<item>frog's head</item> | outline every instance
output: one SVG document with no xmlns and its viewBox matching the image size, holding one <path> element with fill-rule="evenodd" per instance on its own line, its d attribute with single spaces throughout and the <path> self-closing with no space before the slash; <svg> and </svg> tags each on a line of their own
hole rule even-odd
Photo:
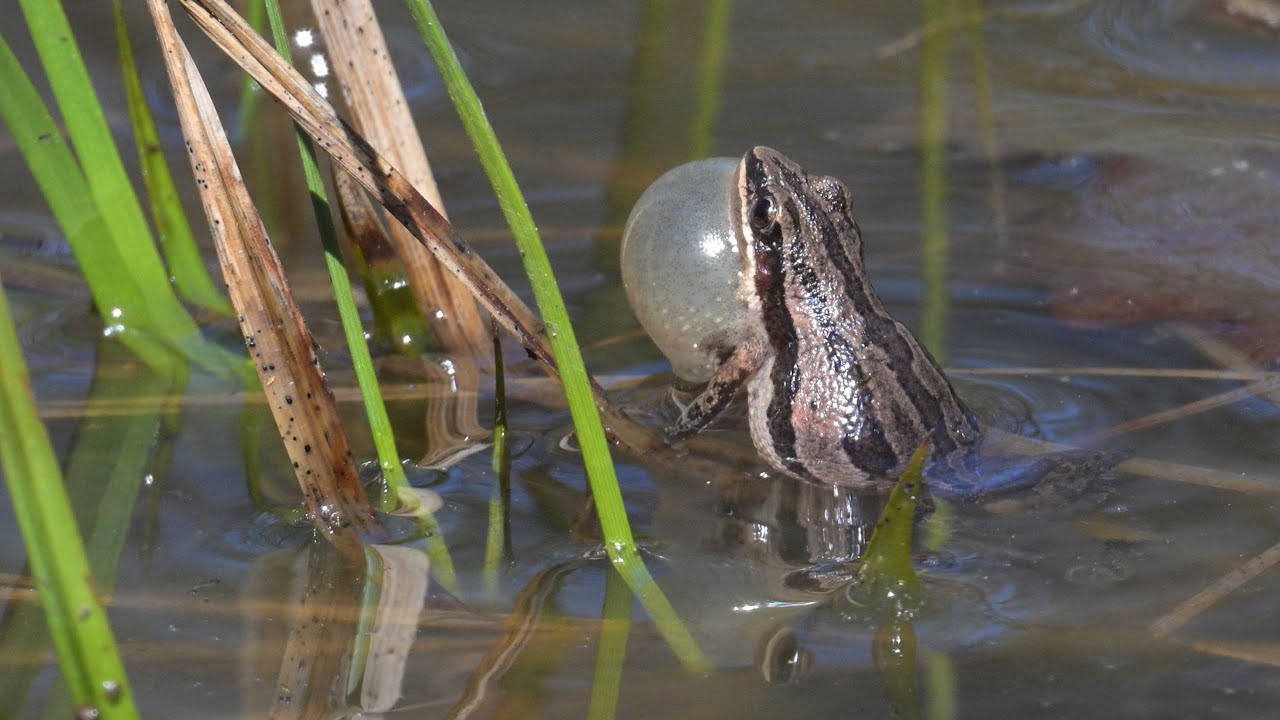
<svg viewBox="0 0 1280 720">
<path fill-rule="evenodd" d="M 744 269 L 754 277 L 753 289 L 746 301 L 768 326 L 787 325 L 786 318 L 769 315 L 796 312 L 810 297 L 813 283 L 842 283 L 848 288 L 856 287 L 860 292 L 871 293 L 863 268 L 863 246 L 860 232 L 853 217 L 851 196 L 845 185 L 835 178 L 809 174 L 799 165 L 772 148 L 757 146 L 746 153 L 738 166 L 735 214 Z"/>
<path fill-rule="evenodd" d="M 860 266 L 862 259 L 862 241 L 852 210 L 851 193 L 841 181 L 830 176 L 810 175 L 804 168 L 772 148 L 757 145 L 745 154 L 738 168 L 738 214 L 743 239 L 750 250 L 761 250 L 792 258 L 813 253 L 830 254 L 838 250 L 850 256 L 850 260 Z"/>
</svg>

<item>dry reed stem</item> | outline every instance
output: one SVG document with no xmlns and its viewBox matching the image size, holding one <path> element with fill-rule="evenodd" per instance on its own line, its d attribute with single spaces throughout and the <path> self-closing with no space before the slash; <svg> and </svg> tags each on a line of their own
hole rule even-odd
<svg viewBox="0 0 1280 720">
<path fill-rule="evenodd" d="M 1280 478 L 1187 465 L 1146 458 L 1136 457 L 1127 459 L 1117 464 L 1115 469 L 1120 472 L 1160 480 L 1165 480 L 1255 495 L 1280 495 Z M 998 453 L 1003 452 L 1019 455 L 1035 455 L 1079 449 L 1072 446 L 1022 436 L 995 429 L 988 429 L 985 447 Z"/>
<path fill-rule="evenodd" d="M 1152 413 L 1076 438 L 1074 442 L 1081 445 L 1088 445 L 1128 433 L 1157 426 L 1236 403 L 1243 400 L 1259 396 L 1268 396 L 1280 387 L 1280 377 L 1273 376 L 1266 379 L 1165 410 Z"/>
<path fill-rule="evenodd" d="M 332 107 L 222 0 L 178 0 L 196 23 L 226 54 L 254 78 L 266 92 L 280 101 L 298 125 L 331 157 L 332 161 L 349 173 L 441 261 L 442 265 L 457 277 L 506 330 L 511 333 L 552 378 L 560 379 L 543 327 L 532 312 L 408 180 L 333 111 Z M 628 451 L 639 454 L 664 447 L 663 441 L 654 432 L 623 416 L 593 380 L 590 385 L 607 432 Z"/>
<path fill-rule="evenodd" d="M 332 531 L 349 526 L 364 527 L 372 521 L 371 509 L 351 456 L 334 397 L 327 387 L 315 353 L 316 344 L 290 294 L 285 276 L 260 218 L 245 187 L 214 106 L 199 73 L 174 27 L 164 0 L 149 0 L 149 6 L 162 48 L 191 159 L 191 165 L 231 299 L 237 311 L 243 336 L 300 486 L 309 516 L 324 529 Z"/>
<path fill-rule="evenodd" d="M 1250 580 L 1280 562 L 1280 542 L 1228 573 L 1151 624 L 1151 631 L 1159 637 L 1171 634 Z M 1195 347 L 1210 359 L 1231 370 L 1246 372 L 1259 370 L 1250 358 L 1236 348 L 1227 344 L 1196 327 L 1183 323 L 1174 323 L 1171 328 L 1181 339 Z M 1280 392 L 1276 391 L 1275 375 L 1270 375 L 1265 379 L 1227 393 L 1200 401 L 1205 404 L 1216 399 L 1239 395 L 1241 400 L 1244 396 L 1261 395 L 1275 402 L 1280 400 Z"/>
<path fill-rule="evenodd" d="M 488 366 L 475 356 L 442 359 L 435 356 L 416 357 L 406 356 L 402 362 L 411 366 L 410 371 L 426 377 L 428 387 L 447 388 L 446 392 L 434 392 L 423 396 L 426 400 L 424 433 L 429 461 L 419 462 L 424 467 L 443 467 L 442 463 L 481 449 L 490 432 L 478 423 L 478 392 L 481 380 L 481 366 Z M 335 168 L 333 175 L 343 226 L 352 243 L 360 248 L 366 264 L 372 269 L 379 261 L 378 253 L 393 254 L 378 215 L 368 197 L 349 174 Z M 413 239 L 416 248 L 425 253 L 425 249 Z"/>
<path fill-rule="evenodd" d="M 1280 562 L 1280 543 L 1277 543 L 1226 574 L 1167 613 L 1150 624 L 1150 631 L 1158 637 L 1164 637 L 1181 628 L 1193 619 L 1248 582 Z"/>
<path fill-rule="evenodd" d="M 1235 380 L 1256 381 L 1278 376 L 1280 374 L 1257 370 L 1245 371 L 1210 369 L 1182 368 L 1163 369 L 1155 368 L 1101 367 L 1060 366 L 1056 367 L 1021 367 L 982 368 L 947 368 L 948 377 L 1054 376 L 1064 378 L 1077 376 L 1088 377 L 1120 377 L 1152 379 L 1225 380 Z"/>
<path fill-rule="evenodd" d="M 1239 349 L 1210 334 L 1202 329 L 1186 323 L 1172 323 L 1169 328 L 1182 340 L 1190 344 L 1209 359 L 1224 369 L 1244 373 L 1250 372 L 1259 373 L 1265 372 L 1247 355 Z M 1260 394 L 1273 402 L 1280 403 L 1280 391 L 1272 390 Z M 1265 377 L 1276 377 L 1276 373 L 1266 373 Z"/>
<path fill-rule="evenodd" d="M 1280 668 L 1280 645 L 1273 643 L 1236 643 L 1217 641 L 1189 641 L 1188 646 L 1200 652 L 1221 657 Z"/>
<path fill-rule="evenodd" d="M 445 217 L 444 205 L 370 0 L 312 0 L 312 7 L 325 42 L 338 85 L 352 117 L 352 125 L 420 190 L 424 198 Z M 487 327 L 470 294 L 413 236 L 402 224 L 391 223 L 390 238 L 410 275 L 409 281 L 419 307 L 445 351 L 484 362 L 491 350 Z"/>
</svg>

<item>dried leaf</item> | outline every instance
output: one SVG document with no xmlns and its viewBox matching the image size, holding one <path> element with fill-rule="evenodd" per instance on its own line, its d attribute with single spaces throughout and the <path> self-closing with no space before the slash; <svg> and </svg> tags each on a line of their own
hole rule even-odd
<svg viewBox="0 0 1280 720">
<path fill-rule="evenodd" d="M 543 327 L 534 314 L 455 231 L 445 218 L 420 194 L 411 182 L 336 114 L 331 106 L 222 0 L 178 0 L 197 24 L 231 58 L 253 77 L 265 91 L 283 104 L 297 123 L 331 157 L 332 161 L 349 173 L 441 261 L 442 265 L 465 285 L 472 294 L 553 378 L 560 378 Z M 607 399 L 598 384 L 591 381 L 592 391 L 607 431 L 635 455 L 662 449 L 665 444 L 655 433 L 621 414 Z"/>
<path fill-rule="evenodd" d="M 371 3 L 367 0 L 311 0 L 340 89 L 357 130 L 409 179 L 430 203 L 444 215 L 442 200 Z M 391 223 L 390 238 L 410 275 L 409 281 L 420 308 L 444 350 L 472 358 L 488 357 L 488 329 L 468 291 L 400 224 Z"/>
<path fill-rule="evenodd" d="M 195 177 L 233 305 L 239 315 L 242 333 L 304 495 L 307 513 L 326 530 L 350 526 L 363 527 L 371 521 L 371 510 L 351 456 L 334 397 L 326 385 L 316 354 L 316 344 L 292 298 L 285 276 L 260 218 L 245 187 L 214 106 L 199 73 L 176 32 L 163 0 L 148 0 L 163 49 Z"/>
</svg>

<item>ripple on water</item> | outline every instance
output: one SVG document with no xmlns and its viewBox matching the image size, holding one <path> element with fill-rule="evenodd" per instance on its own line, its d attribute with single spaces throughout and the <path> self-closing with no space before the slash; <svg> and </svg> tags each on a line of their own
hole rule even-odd
<svg viewBox="0 0 1280 720">
<path fill-rule="evenodd" d="M 1132 71 L 1162 79 L 1223 89 L 1259 89 L 1280 87 L 1280 46 L 1273 35 L 1244 29 L 1238 16 L 1233 21 L 1223 9 L 1223 3 L 1200 0 L 1099 0 L 1092 3 L 1081 27 L 1087 42 L 1098 52 Z"/>
</svg>

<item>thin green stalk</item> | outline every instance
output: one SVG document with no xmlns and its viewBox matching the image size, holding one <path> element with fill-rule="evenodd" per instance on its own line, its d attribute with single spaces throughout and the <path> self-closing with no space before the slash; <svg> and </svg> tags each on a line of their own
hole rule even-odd
<svg viewBox="0 0 1280 720">
<path fill-rule="evenodd" d="M 201 339 L 195 324 L 175 296 L 113 142 L 58 2 L 40 3 L 24 0 L 32 32 L 60 105 L 73 108 L 65 123 L 77 150 L 73 155 L 59 127 L 4 38 L 0 36 L 0 113 L 67 240 L 106 325 L 103 333 L 120 339 L 145 362 L 163 373 L 176 361 L 170 348 L 181 348 L 192 361 L 221 377 L 242 377 L 243 364 L 225 350 Z"/>
<path fill-rule="evenodd" d="M 119 269 L 128 265 L 113 243 L 105 241 L 111 232 L 95 202 L 84 202 L 90 195 L 90 188 L 73 154 L 61 135 L 61 131 L 4 38 L 0 35 L 0 114 L 22 154 L 54 217 L 64 233 L 105 320 L 111 323 L 114 308 L 133 308 L 147 305 L 143 292 Z M 156 341 L 137 333 L 123 333 L 119 336 L 148 364 L 164 365 L 167 353 Z M 108 332 L 114 335 L 113 325 L 108 324 Z"/>
<path fill-rule="evenodd" d="M 957 716 L 956 665 L 946 653 L 924 647 L 921 653 L 924 669 L 924 677 L 927 699 L 925 717 L 929 720 L 954 720 Z"/>
<path fill-rule="evenodd" d="M 431 571 L 436 580 L 446 589 L 452 592 L 457 592 L 458 586 L 456 572 L 443 532 L 433 514 L 420 518 L 421 526 L 426 535 L 426 553 L 431 562 Z"/>
<path fill-rule="evenodd" d="M 415 507 L 418 501 L 411 493 L 395 443 L 393 432 L 380 391 L 349 277 L 342 262 L 339 241 L 311 140 L 299 128 L 295 132 L 306 181 L 324 250 L 326 263 L 349 350 L 379 459 L 383 482 L 382 490 L 372 499 L 376 508 L 388 513 L 402 507 Z M 267 13 L 277 50 L 287 61 L 292 62 L 278 0 L 267 0 Z"/>
<path fill-rule="evenodd" d="M 495 371 L 495 416 L 492 440 L 492 456 L 493 486 L 490 493 L 488 527 L 483 568 L 486 596 L 496 600 L 498 588 L 498 569 L 509 541 L 508 533 L 509 523 L 504 488 L 509 487 L 510 457 L 507 441 L 507 423 L 504 367 L 500 340 L 495 322 L 493 326 L 494 365 Z"/>
<path fill-rule="evenodd" d="M 421 503 L 406 478 L 395 443 L 393 430 L 381 395 L 348 275 L 341 259 L 340 245 L 311 141 L 301 129 L 296 129 L 296 137 L 306 180 L 325 253 L 325 259 L 349 350 L 379 459 L 383 486 L 373 499 L 376 508 L 385 512 L 395 511 L 411 515 L 416 515 Z M 432 516 L 419 515 L 418 519 L 426 535 L 427 551 L 437 578 L 447 589 L 456 588 L 456 574 L 442 530 Z M 278 0 L 266 0 L 267 13 L 277 50 L 285 60 L 292 61 Z"/>
<path fill-rule="evenodd" d="M 969 25 L 969 51 L 973 76 L 975 100 L 984 158 L 988 166 L 989 201 L 997 245 L 1000 249 L 1007 249 L 1010 243 L 1008 210 L 1005 195 L 1005 183 L 1003 170 L 1000 163 L 996 131 L 991 70 L 985 43 L 985 17 L 984 0 L 965 0 L 971 21 Z"/>
<path fill-rule="evenodd" d="M 105 337 L 97 343 L 97 370 L 91 387 L 87 405 L 65 464 L 65 485 L 81 535 L 87 539 L 86 550 L 98 593 L 107 595 L 114 589 L 118 566 L 150 460 L 157 449 L 155 437 L 165 410 L 158 406 L 145 406 L 123 417 L 103 411 L 104 406 L 116 406 L 133 398 L 148 397 L 180 398 L 187 376 L 167 377 L 140 362 L 123 344 Z M 49 650 L 51 640 L 38 603 L 12 603 L 6 607 L 0 629 L 0 657 L 28 659 L 0 672 L 0 708 L 21 708 Z M 66 689 L 60 684 L 46 708 L 67 707 Z"/>
<path fill-rule="evenodd" d="M 479 99 L 466 76 L 428 0 L 407 0 L 410 10 L 491 183 L 516 242 L 541 313 L 555 361 L 559 369 L 605 539 L 605 548 L 611 560 L 621 568 L 620 572 L 654 618 L 667 641 L 688 667 L 700 669 L 706 667 L 706 659 L 653 580 L 637 552 L 600 417 L 591 393 L 588 378 L 574 332 L 535 223 Z"/>
<path fill-rule="evenodd" d="M 612 571 L 607 574 L 599 643 L 588 711 L 588 720 L 611 720 L 615 719 L 630 626 L 632 595 L 625 581 L 617 572 Z"/>
<path fill-rule="evenodd" d="M 143 211 L 128 177 L 72 33 L 60 0 L 20 0 L 31 36 L 40 57 L 88 186 L 88 193 L 109 232 L 93 241 L 100 244 L 110 244 L 121 261 L 107 266 L 111 275 L 105 282 L 113 292 L 103 295 L 93 288 L 96 300 L 114 297 L 120 304 L 100 308 L 106 320 L 124 329 L 137 328 L 190 349 L 198 335 L 195 324 L 172 292 L 166 271 L 155 248 Z"/>
<path fill-rule="evenodd" d="M 4 290 L 0 285 L 0 452 L 13 507 L 27 551 L 32 574 L 58 654 L 61 671 L 77 707 L 105 719 L 139 717 L 105 612 L 95 596 L 88 561 L 48 436 L 38 416 L 30 386 L 30 379 Z"/>
<path fill-rule="evenodd" d="M 262 94 L 261 90 L 255 81 L 247 75 L 243 79 L 241 87 L 239 108 L 235 135 L 237 139 L 246 137 L 256 120 Z M 242 12 L 247 22 L 261 35 L 265 24 L 265 4 L 263 0 L 244 0 Z"/>
<path fill-rule="evenodd" d="M 628 585 L 654 622 L 662 636 L 685 667 L 692 672 L 702 673 L 710 671 L 710 663 L 670 603 L 648 571 L 633 545 L 625 548 L 613 562 L 615 568 Z"/>
<path fill-rule="evenodd" d="M 186 299 L 195 304 L 225 316 L 234 316 L 234 311 L 227 297 L 218 290 L 202 259 L 163 152 L 155 122 L 146 102 L 131 43 L 121 0 L 114 0 L 113 6 L 120 64 L 135 142 L 143 177 L 150 201 L 151 216 L 175 286 Z"/>
<path fill-rule="evenodd" d="M 698 66 L 698 75 L 695 89 L 696 97 L 691 129 L 691 157 L 695 159 L 709 157 L 713 151 L 712 141 L 715 124 L 721 104 L 721 83 L 724 61 L 727 52 L 729 20 L 732 0 L 708 0 L 702 47 L 703 51 Z"/>
<path fill-rule="evenodd" d="M 946 162 L 945 147 L 947 131 L 947 58 L 950 42 L 950 33 L 946 28 L 950 12 L 948 0 L 923 0 L 926 28 L 938 28 L 937 32 L 925 32 L 922 36 L 920 51 L 921 179 L 922 247 L 921 271 L 924 288 L 924 298 L 921 328 L 922 340 L 941 364 L 947 360 L 946 334 L 946 319 L 949 302 L 946 279 L 949 245 L 946 211 Z"/>
<path fill-rule="evenodd" d="M 611 557 L 617 560 L 625 548 L 633 548 L 634 544 L 598 412 L 590 393 L 585 369 L 568 316 L 545 251 L 526 203 L 472 86 L 466 77 L 429 3 L 424 0 L 409 0 L 409 7 L 444 80 L 465 127 L 475 146 L 515 238 L 543 318 L 554 357 L 562 375 L 566 394 Z"/>
</svg>

